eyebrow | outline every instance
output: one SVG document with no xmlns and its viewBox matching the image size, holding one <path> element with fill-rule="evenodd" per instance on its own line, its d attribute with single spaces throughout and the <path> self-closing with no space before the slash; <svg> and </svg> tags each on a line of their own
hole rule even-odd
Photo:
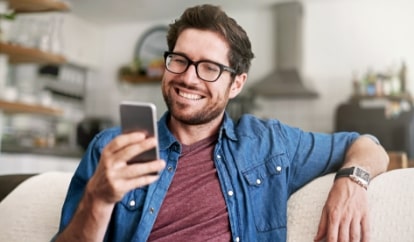
<svg viewBox="0 0 414 242">
<path fill-rule="evenodd" d="M 194 60 L 188 56 L 188 55 L 183 52 L 177 51 L 170 51 L 173 53 L 182 55 L 194 62 L 206 61 L 222 65 L 227 66 L 231 65 L 229 64 L 224 64 L 218 61 L 212 60 L 210 59 L 206 59 Z"/>
</svg>

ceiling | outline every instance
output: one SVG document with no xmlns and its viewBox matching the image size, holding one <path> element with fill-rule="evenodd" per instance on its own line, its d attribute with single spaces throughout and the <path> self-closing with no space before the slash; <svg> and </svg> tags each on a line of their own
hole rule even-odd
<svg viewBox="0 0 414 242">
<path fill-rule="evenodd" d="M 185 8 L 199 4 L 209 3 L 222 6 L 226 11 L 231 10 L 237 10 L 250 9 L 254 7 L 259 7 L 273 3 L 282 2 L 287 0 L 177 0 L 173 1 L 169 0 L 121 0 L 117 1 L 111 0 L 70 0 L 71 12 L 85 19 L 98 24 L 105 24 L 140 21 L 152 21 L 160 19 L 168 19 L 177 18 Z"/>
</svg>

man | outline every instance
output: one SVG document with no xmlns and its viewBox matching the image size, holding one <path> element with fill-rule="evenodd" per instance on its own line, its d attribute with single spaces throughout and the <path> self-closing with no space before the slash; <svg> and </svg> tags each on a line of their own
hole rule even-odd
<svg viewBox="0 0 414 242">
<path fill-rule="evenodd" d="M 120 134 L 120 128 L 109 129 L 97 135 L 91 143 L 72 179 L 63 210 L 57 241 L 281 241 L 286 241 L 286 209 L 289 196 L 314 178 L 342 168 L 334 183 L 323 211 L 319 228 L 314 240 L 339 241 L 369 241 L 369 230 L 366 178 L 359 176 L 358 182 L 348 177 L 355 169 L 372 178 L 386 170 L 388 159 L 385 151 L 376 141 L 374 137 L 352 133 L 325 134 L 306 132 L 283 124 L 276 120 L 261 120 L 249 115 L 244 116 L 235 124 L 225 112 L 228 101 L 240 93 L 245 83 L 253 54 L 249 39 L 242 28 L 217 7 L 208 4 L 187 9 L 180 18 L 170 25 L 167 39 L 169 51 L 165 53 L 165 70 L 162 82 L 162 92 L 169 111 L 158 122 L 159 139 L 149 138 L 142 133 Z M 126 164 L 132 157 L 159 144 L 161 159 L 143 164 Z M 150 174 L 159 171 L 159 176 Z"/>
</svg>

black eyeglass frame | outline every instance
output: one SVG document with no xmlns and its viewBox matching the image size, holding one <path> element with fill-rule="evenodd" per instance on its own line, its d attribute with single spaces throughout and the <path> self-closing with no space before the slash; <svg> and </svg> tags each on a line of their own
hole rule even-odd
<svg viewBox="0 0 414 242">
<path fill-rule="evenodd" d="M 176 74 L 180 74 L 185 73 L 188 69 L 190 65 L 194 65 L 196 71 L 197 77 L 204 81 L 209 82 L 214 82 L 218 80 L 224 71 L 227 71 L 233 74 L 234 74 L 238 73 L 234 69 L 230 67 L 213 61 L 207 60 L 194 61 L 188 58 L 186 55 L 169 51 L 165 51 L 164 54 L 164 63 L 166 70 L 172 73 Z M 200 76 L 198 72 L 198 65 L 201 63 L 209 63 L 217 65 L 219 67 L 220 71 L 216 79 L 212 80 L 207 80 L 201 77 Z M 168 67 L 167 63 L 167 59 L 169 55 L 175 55 L 185 58 L 188 63 L 185 69 L 181 72 L 177 72 L 171 71 Z"/>
</svg>

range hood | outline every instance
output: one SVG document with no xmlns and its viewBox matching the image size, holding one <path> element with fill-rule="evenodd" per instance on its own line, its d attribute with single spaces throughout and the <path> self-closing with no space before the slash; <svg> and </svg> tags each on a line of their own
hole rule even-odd
<svg viewBox="0 0 414 242">
<path fill-rule="evenodd" d="M 273 98 L 315 98 L 319 95 L 314 91 L 304 85 L 300 73 L 302 61 L 302 34 L 303 36 L 302 18 L 303 11 L 301 2 L 286 2 L 277 4 L 272 7 L 275 15 L 276 35 L 276 66 L 275 70 L 252 86 L 251 90 L 254 95 Z"/>
</svg>

